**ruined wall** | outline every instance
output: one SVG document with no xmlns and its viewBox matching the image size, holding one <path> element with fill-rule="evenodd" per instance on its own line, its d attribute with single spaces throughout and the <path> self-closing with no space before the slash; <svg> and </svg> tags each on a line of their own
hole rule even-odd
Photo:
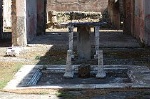
<svg viewBox="0 0 150 99">
<path fill-rule="evenodd" d="M 48 4 L 47 9 L 47 11 L 53 10 L 60 11 L 89 11 L 100 12 L 104 11 L 107 7 L 108 3 L 108 0 L 47 0 L 47 6 Z"/>
<path fill-rule="evenodd" d="M 37 24 L 37 4 L 36 0 L 27 0 L 26 3 L 27 1 L 26 7 L 27 5 L 26 10 L 26 15 L 27 13 L 26 18 L 27 26 L 26 24 L 27 28 L 26 26 L 27 30 L 27 41 L 29 42 L 36 36 Z"/>
</svg>

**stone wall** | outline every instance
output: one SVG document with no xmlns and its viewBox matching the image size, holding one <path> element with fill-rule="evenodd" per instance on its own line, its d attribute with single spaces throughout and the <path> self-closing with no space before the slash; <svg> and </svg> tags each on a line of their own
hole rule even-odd
<svg viewBox="0 0 150 99">
<path fill-rule="evenodd" d="M 133 22 L 134 20 L 134 24 L 133 31 L 134 29 L 133 34 L 136 38 L 137 38 L 144 44 L 148 46 L 150 46 L 150 38 L 149 40 L 150 36 L 150 26 L 149 28 L 150 24 L 150 1 L 148 0 L 135 0 L 134 14 L 133 18 L 134 18 Z"/>
<path fill-rule="evenodd" d="M 134 29 L 135 31 L 134 32 L 136 37 L 138 37 L 141 41 L 142 42 L 144 43 L 145 42 L 144 37 L 144 33 L 145 35 L 144 30 L 144 14 L 145 16 L 144 9 L 144 0 L 135 0 L 135 16 L 134 14 L 135 18 L 134 20 L 135 24 L 134 23 L 135 27 Z"/>
<path fill-rule="evenodd" d="M 47 0 L 47 6 L 48 4 L 47 9 L 47 11 L 53 10 L 58 11 L 91 11 L 98 12 L 102 12 L 106 9 L 108 4 L 108 0 Z"/>
<path fill-rule="evenodd" d="M 150 1 L 148 0 L 124 0 L 125 4 L 124 5 L 125 10 L 124 25 L 124 32 L 130 34 L 131 34 L 138 39 L 139 39 L 140 42 L 147 46 L 150 46 L 150 26 L 149 28 L 150 24 Z"/>
</svg>

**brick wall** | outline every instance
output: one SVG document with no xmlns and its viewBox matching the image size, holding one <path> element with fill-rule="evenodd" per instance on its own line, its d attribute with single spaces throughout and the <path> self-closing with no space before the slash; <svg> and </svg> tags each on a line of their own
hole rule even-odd
<svg viewBox="0 0 150 99">
<path fill-rule="evenodd" d="M 47 11 L 53 10 L 60 11 L 89 11 L 100 12 L 104 11 L 107 7 L 108 3 L 108 0 L 47 0 Z"/>
</svg>

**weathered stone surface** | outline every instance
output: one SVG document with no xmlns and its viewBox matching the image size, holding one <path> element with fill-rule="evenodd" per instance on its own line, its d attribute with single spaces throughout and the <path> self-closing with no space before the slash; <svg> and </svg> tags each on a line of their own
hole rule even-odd
<svg viewBox="0 0 150 99">
<path fill-rule="evenodd" d="M 96 76 L 96 78 L 105 78 L 106 76 L 106 72 L 104 70 L 103 57 L 103 51 L 101 50 L 96 51 L 98 52 L 98 72 Z"/>
<path fill-rule="evenodd" d="M 95 59 L 98 58 L 98 52 L 97 52 L 99 49 L 99 39 L 100 39 L 99 35 L 99 31 L 100 27 L 99 26 L 95 26 L 94 31 L 95 29 L 95 50 L 96 52 L 94 56 Z"/>
<path fill-rule="evenodd" d="M 72 50 L 73 52 L 73 31 L 74 27 L 70 25 L 68 28 L 69 32 L 69 50 Z"/>
<path fill-rule="evenodd" d="M 11 22 L 12 24 L 11 19 L 11 0 L 3 0 L 3 22 L 4 26 L 3 24 L 4 27 L 10 27 L 8 28 L 12 27 L 12 26 Z"/>
<path fill-rule="evenodd" d="M 74 74 L 73 67 L 72 68 L 71 62 L 72 50 L 68 50 L 67 53 L 66 67 L 64 77 L 67 78 L 73 78 Z"/>
<path fill-rule="evenodd" d="M 16 37 L 17 39 L 15 32 L 16 34 L 16 18 L 17 20 L 16 13 L 16 0 L 12 0 L 12 6 L 11 7 L 12 11 L 11 9 L 12 13 L 11 11 L 12 21 L 12 43 L 13 45 L 17 45 L 17 41 Z"/>
<path fill-rule="evenodd" d="M 90 76 L 90 69 L 91 71 L 90 66 L 89 64 L 81 64 L 78 68 L 78 77 L 83 78 L 89 78 Z"/>
<path fill-rule="evenodd" d="M 17 16 L 16 29 L 16 33 L 17 37 L 16 35 L 17 39 L 16 37 L 17 41 L 17 45 L 14 46 L 26 46 L 27 45 L 27 41 L 26 30 L 25 31 L 26 25 L 25 20 L 26 20 L 25 16 Z"/>
<path fill-rule="evenodd" d="M 37 7 L 36 0 L 20 0 L 22 1 L 18 0 L 12 0 L 12 45 L 15 46 L 26 46 L 27 44 L 27 42 L 31 41 L 34 37 L 36 33 L 37 17 L 37 9 L 36 11 Z"/>
<path fill-rule="evenodd" d="M 21 49 L 22 48 L 16 47 L 9 47 L 8 49 L 7 47 L 6 55 L 9 56 L 19 56 Z"/>
<path fill-rule="evenodd" d="M 26 5 L 25 7 L 26 1 L 24 0 L 19 1 L 21 0 L 12 0 L 12 24 L 13 22 L 12 27 L 12 45 L 15 46 L 26 46 L 27 44 L 27 40 L 26 25 Z"/>
<path fill-rule="evenodd" d="M 48 7 L 47 5 L 47 10 L 50 11 L 50 10 L 63 11 L 91 11 L 102 12 L 106 9 L 108 4 L 108 0 L 48 0 L 47 3 Z"/>
<path fill-rule="evenodd" d="M 78 44 L 77 47 L 78 53 L 78 57 L 79 59 L 83 59 L 87 60 L 91 59 L 91 49 L 90 34 L 90 27 L 86 26 L 78 26 L 77 29 L 78 35 L 77 40 Z"/>
</svg>

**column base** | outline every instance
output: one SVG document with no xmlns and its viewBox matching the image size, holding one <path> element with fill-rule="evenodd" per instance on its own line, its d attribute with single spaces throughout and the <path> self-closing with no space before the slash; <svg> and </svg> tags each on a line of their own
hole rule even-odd
<svg viewBox="0 0 150 99">
<path fill-rule="evenodd" d="M 72 72 L 64 72 L 66 73 L 62 76 L 65 78 L 73 78 L 74 77 L 74 73 Z"/>
<path fill-rule="evenodd" d="M 103 70 L 102 69 L 99 73 L 99 70 L 96 76 L 96 78 L 97 78 L 101 79 L 106 77 L 106 72 Z"/>
</svg>

